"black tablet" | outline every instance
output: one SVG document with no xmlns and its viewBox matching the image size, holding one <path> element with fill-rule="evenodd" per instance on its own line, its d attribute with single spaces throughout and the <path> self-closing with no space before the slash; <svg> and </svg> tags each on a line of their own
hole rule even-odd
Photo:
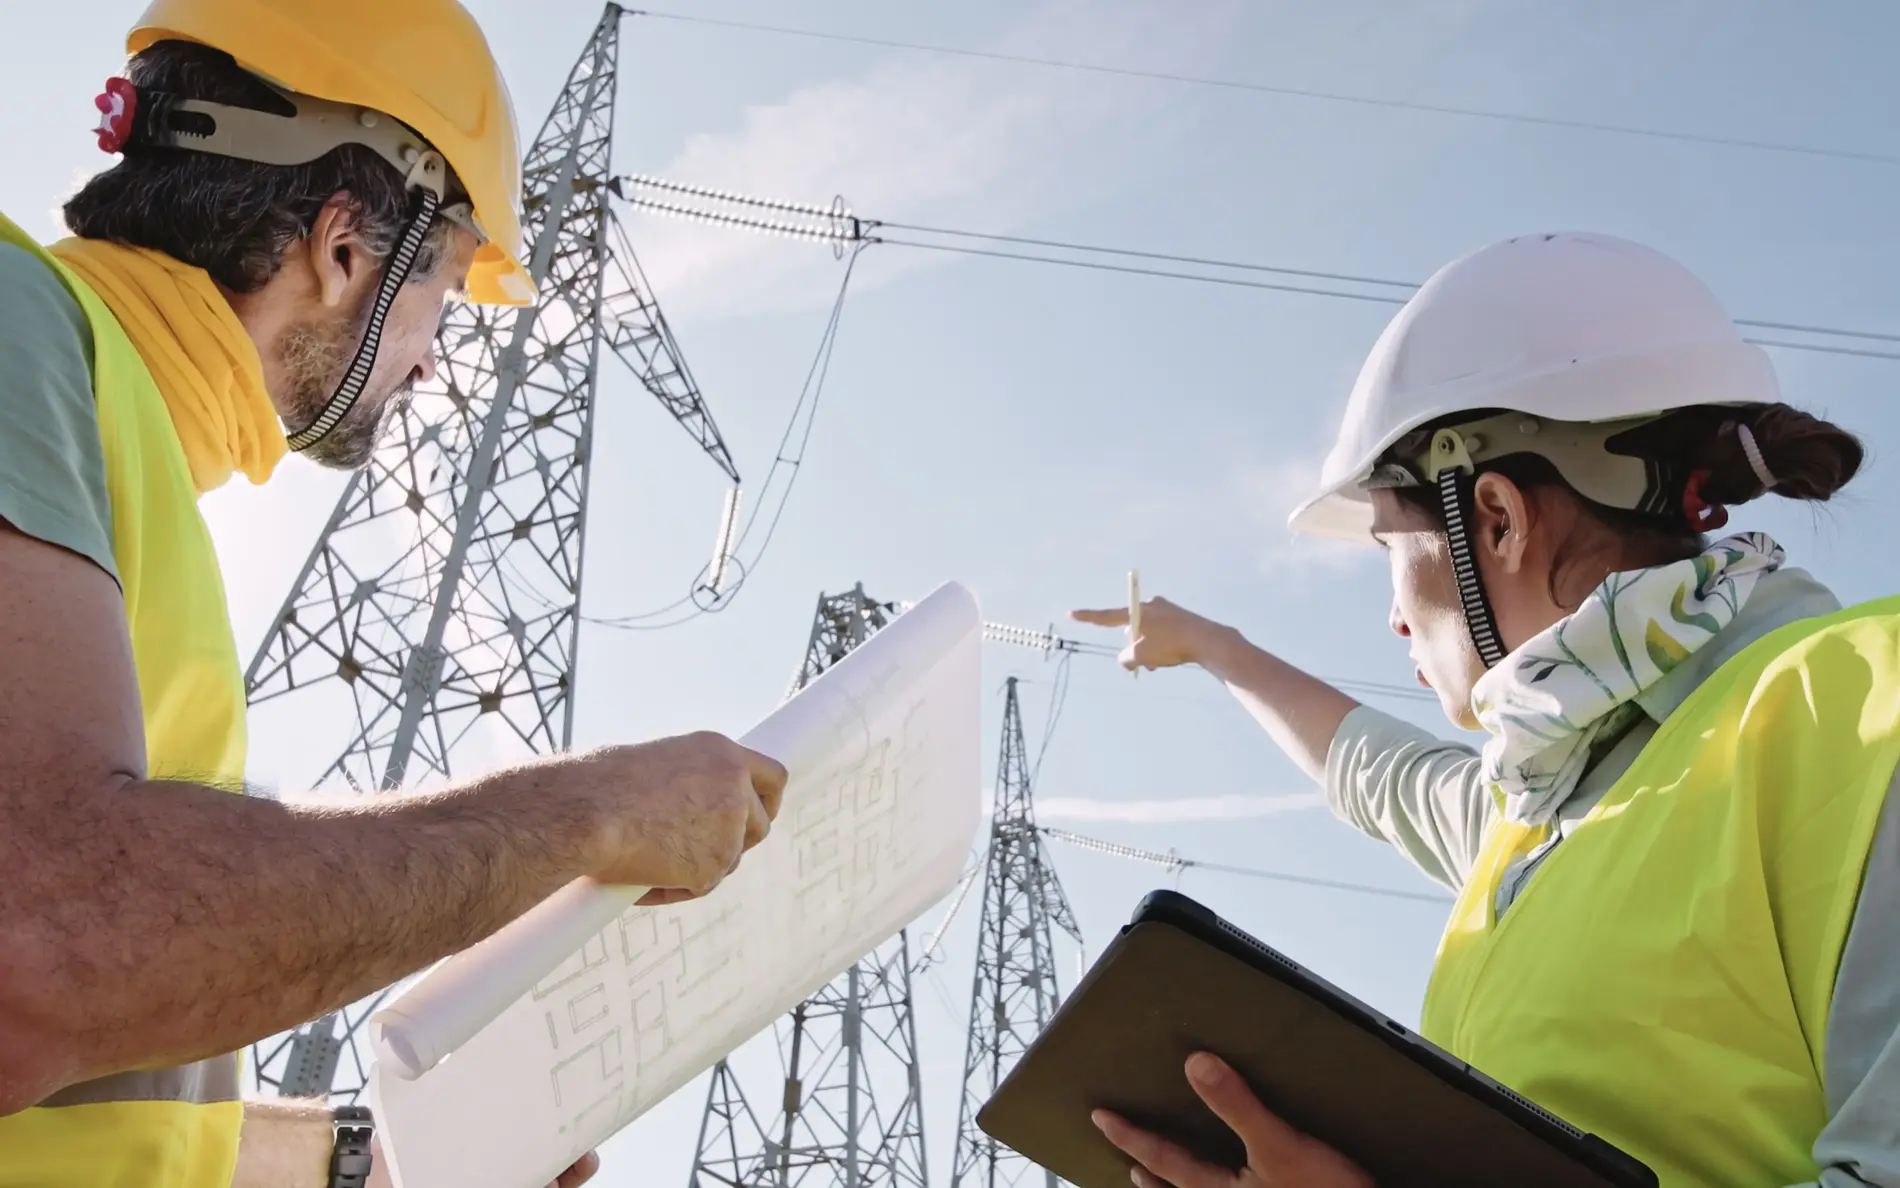
<svg viewBox="0 0 1900 1188">
<path fill-rule="evenodd" d="M 1215 1163 L 1237 1169 L 1245 1163 L 1239 1140 L 1195 1096 L 1182 1071 L 1187 1056 L 1203 1049 L 1221 1056 L 1245 1077 L 1264 1103 L 1292 1125 L 1332 1145 L 1366 1169 L 1380 1185 L 1475 1188 L 1655 1188 L 1657 1176 L 1636 1159 L 1546 1111 L 1304 969 L 1185 896 L 1159 890 L 1148 897 L 979 1113 L 978 1123 L 992 1137 L 1080 1188 L 1127 1188 L 1130 1162 L 1091 1125 L 1092 1109 L 1109 1109 Z"/>
</svg>

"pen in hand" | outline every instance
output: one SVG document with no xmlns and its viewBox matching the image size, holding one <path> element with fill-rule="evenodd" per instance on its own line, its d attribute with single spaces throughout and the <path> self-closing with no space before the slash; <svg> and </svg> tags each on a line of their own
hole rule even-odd
<svg viewBox="0 0 1900 1188">
<path fill-rule="evenodd" d="M 1139 642 L 1141 629 L 1140 621 L 1141 613 L 1141 600 L 1138 570 L 1131 569 L 1128 576 L 1129 602 L 1129 618 L 1128 627 L 1131 650 Z M 1140 670 L 1138 665 L 1132 668 L 1134 676 L 1138 679 Z"/>
</svg>

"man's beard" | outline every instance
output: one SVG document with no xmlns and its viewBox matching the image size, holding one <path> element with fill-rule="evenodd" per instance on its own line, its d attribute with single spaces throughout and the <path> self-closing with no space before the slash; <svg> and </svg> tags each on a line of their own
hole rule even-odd
<svg viewBox="0 0 1900 1188">
<path fill-rule="evenodd" d="M 317 420 L 350 367 L 362 338 L 369 302 L 356 316 L 340 315 L 326 321 L 310 321 L 287 329 L 278 349 L 278 360 L 289 387 L 290 420 L 293 432 Z M 414 383 L 411 377 L 381 400 L 370 389 L 376 378 L 374 373 L 352 407 L 330 431 L 302 453 L 326 468 L 357 470 L 367 466 L 389 421 L 409 398 Z"/>
</svg>

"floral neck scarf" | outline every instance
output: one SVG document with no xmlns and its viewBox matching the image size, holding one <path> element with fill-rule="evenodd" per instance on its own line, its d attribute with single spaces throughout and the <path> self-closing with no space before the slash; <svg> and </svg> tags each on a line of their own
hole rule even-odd
<svg viewBox="0 0 1900 1188">
<path fill-rule="evenodd" d="M 1490 737 L 1483 750 L 1482 778 L 1501 789 L 1507 819 L 1532 826 L 1550 822 L 1586 772 L 1597 740 L 1618 738 L 1642 711 L 1634 701 L 1735 620 L 1761 576 L 1780 567 L 1786 554 L 1767 534 L 1745 533 L 1723 539 L 1696 557 L 1652 568 L 1611 574 L 1576 611 L 1528 641 L 1480 679 L 1473 689 L 1473 711 Z"/>
</svg>

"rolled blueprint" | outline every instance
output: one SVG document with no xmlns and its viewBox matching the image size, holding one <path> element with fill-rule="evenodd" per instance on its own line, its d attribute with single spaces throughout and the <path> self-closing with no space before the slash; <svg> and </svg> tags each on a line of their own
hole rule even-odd
<svg viewBox="0 0 1900 1188">
<path fill-rule="evenodd" d="M 666 907 L 624 907 L 630 892 L 580 885 L 504 931 L 537 934 L 476 947 L 424 974 L 387 1013 L 368 1090 L 396 1188 L 542 1188 L 561 1171 L 825 985 L 950 892 L 981 820 L 981 621 L 974 597 L 951 583 L 875 634 L 743 736 L 746 743 L 785 762 L 791 775 L 772 833 L 712 895 Z M 471 1143 L 470 1126 L 505 1124 L 506 1143 Z M 413 1076 L 403 1074 L 396 1043 L 434 1067 Z M 604 917 L 611 918 L 550 965 L 547 957 Z"/>
<path fill-rule="evenodd" d="M 783 834 L 794 832 L 813 799 L 838 792 L 809 786 L 837 769 L 841 751 L 858 757 L 890 742 L 873 737 L 891 707 L 877 700 L 915 698 L 953 651 L 974 649 L 981 627 L 975 600 L 964 588 L 952 583 L 931 595 L 822 674 L 741 737 L 740 742 L 785 764 L 790 778 L 775 831 L 708 900 L 728 899 L 734 884 L 749 885 L 748 870 L 769 865 Z M 606 886 L 581 878 L 481 942 L 427 971 L 372 1017 L 371 1029 L 379 1076 L 413 1081 L 450 1057 L 590 942 L 628 914 L 648 888 Z M 958 794 L 968 798 L 970 812 L 952 812 L 947 819 L 969 818 L 965 834 L 974 830 L 978 790 L 974 771 Z M 867 950 L 908 921 L 908 916 L 878 935 L 850 939 L 853 947 Z M 937 700 L 973 699 L 974 689 L 939 690 Z M 855 951 L 832 962 L 842 970 L 861 954 Z M 721 923 L 737 930 L 749 926 L 742 916 Z M 969 838 L 953 842 L 958 863 Z M 913 726 L 915 708 L 900 726 Z M 797 863 L 784 876 L 797 877 Z"/>
<path fill-rule="evenodd" d="M 510 1003 L 528 993 L 545 974 L 638 901 L 649 888 L 605 886 L 584 878 L 573 882 L 480 943 L 441 962 L 376 1013 L 370 1023 L 376 1059 L 405 1080 L 420 1076 L 475 1035 Z"/>
</svg>

